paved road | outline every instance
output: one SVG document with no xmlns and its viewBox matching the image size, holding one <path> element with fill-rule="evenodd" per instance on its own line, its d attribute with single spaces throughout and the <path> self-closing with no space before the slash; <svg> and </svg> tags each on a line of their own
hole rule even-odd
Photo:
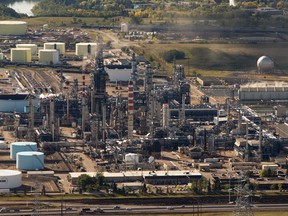
<svg viewBox="0 0 288 216">
<path fill-rule="evenodd" d="M 127 215 L 138 214 L 156 214 L 165 213 L 169 214 L 174 213 L 187 213 L 208 212 L 232 212 L 234 208 L 234 205 L 205 205 L 199 206 L 195 205 L 179 206 L 135 206 L 121 205 L 119 209 L 114 209 L 114 206 L 105 206 L 101 207 L 104 214 L 110 215 L 123 214 Z M 85 206 L 85 207 L 74 204 L 74 210 L 67 210 L 58 208 L 56 209 L 42 209 L 38 215 L 79 215 L 82 208 L 90 208 Z M 255 211 L 281 211 L 288 212 L 288 204 L 255 204 L 257 205 L 252 205 L 252 209 Z M 20 210 L 20 212 L 0 213 L 0 215 L 32 215 L 36 213 L 29 210 Z M 91 211 L 86 213 L 86 215 L 95 215 L 94 211 L 101 206 L 90 206 Z M 281 213 L 282 216 L 286 215 Z"/>
</svg>

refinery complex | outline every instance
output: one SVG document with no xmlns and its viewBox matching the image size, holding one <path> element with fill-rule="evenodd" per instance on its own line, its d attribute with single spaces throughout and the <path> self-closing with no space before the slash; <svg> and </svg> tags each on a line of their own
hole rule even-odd
<svg viewBox="0 0 288 216">
<path fill-rule="evenodd" d="M 172 70 L 163 76 L 144 56 L 136 54 L 132 49 L 124 50 L 119 47 L 107 44 L 101 35 L 96 32 L 92 38 L 87 32 L 95 30 L 80 28 L 63 28 L 51 29 L 47 24 L 38 29 L 28 27 L 27 22 L 9 21 L 0 21 L 0 116 L 0 193 L 34 194 L 76 194 L 100 192 L 106 195 L 113 194 L 187 194 L 192 191 L 200 193 L 221 192 L 225 193 L 224 203 L 233 202 L 237 211 L 241 211 L 241 205 L 247 206 L 249 202 L 241 203 L 238 199 L 241 182 L 249 182 L 248 194 L 252 191 L 268 191 L 286 193 L 288 189 L 287 169 L 288 135 L 287 113 L 288 83 L 280 81 L 260 81 L 247 78 L 220 78 L 200 76 L 188 77 L 185 73 L 186 68 L 174 59 Z M 273 60 L 267 56 L 259 56 L 259 60 L 255 64 L 255 71 L 260 74 L 273 72 L 275 67 Z M 80 187 L 79 180 L 83 174 L 92 177 L 101 175 L 103 179 L 100 189 Z M 127 38 L 131 36 L 128 24 L 122 24 L 120 29 L 104 30 L 109 34 L 118 36 L 119 32 Z M 39 205 L 33 205 L 32 208 L 38 211 Z M 147 36 L 157 33 L 141 33 Z"/>
</svg>

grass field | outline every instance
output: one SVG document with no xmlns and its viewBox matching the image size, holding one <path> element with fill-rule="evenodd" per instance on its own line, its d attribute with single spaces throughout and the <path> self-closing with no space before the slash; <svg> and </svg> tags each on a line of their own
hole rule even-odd
<svg viewBox="0 0 288 216">
<path fill-rule="evenodd" d="M 185 214 L 181 213 L 177 214 L 178 213 L 168 214 L 161 214 L 161 216 L 176 216 L 174 215 L 181 216 L 233 216 L 233 213 L 231 212 L 218 212 L 216 213 L 204 213 L 196 215 L 198 214 L 194 213 L 196 214 Z M 268 211 L 262 212 L 257 212 L 253 211 L 253 215 L 256 216 L 288 216 L 288 212 L 281 211 L 277 211 L 269 212 Z M 155 214 L 145 214 L 145 216 L 155 216 Z M 140 216 L 142 214 L 136 214 Z"/>
<path fill-rule="evenodd" d="M 212 44 L 180 43 L 182 44 L 177 43 L 161 44 L 155 43 L 153 44 L 145 44 L 143 48 L 145 55 L 159 62 L 163 68 L 164 65 L 165 69 L 171 70 L 171 64 L 166 63 L 161 56 L 163 52 L 174 49 L 185 52 L 185 60 L 177 60 L 177 64 L 183 64 L 186 69 L 186 73 L 190 75 L 194 72 L 206 76 L 224 77 L 234 75 L 237 71 L 236 76 L 244 72 L 257 73 L 257 65 L 256 65 L 258 58 L 264 55 L 271 57 L 274 61 L 276 70 L 284 71 L 288 69 L 288 65 L 285 53 L 285 51 L 288 47 L 288 44 L 284 43 L 272 43 L 250 44 Z"/>
</svg>

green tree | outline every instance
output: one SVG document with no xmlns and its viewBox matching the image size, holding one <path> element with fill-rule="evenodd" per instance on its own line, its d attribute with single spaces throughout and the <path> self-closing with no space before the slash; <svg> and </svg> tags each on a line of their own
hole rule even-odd
<svg viewBox="0 0 288 216">
<path fill-rule="evenodd" d="M 175 58 L 175 60 L 184 59 L 185 57 L 185 53 L 183 51 L 179 51 L 174 49 L 175 50 L 170 50 L 165 52 L 162 54 L 163 58 L 166 62 L 172 62 Z"/>
<path fill-rule="evenodd" d="M 94 182 L 93 183 L 93 178 L 86 174 L 83 174 L 79 176 L 78 179 L 77 185 L 79 189 L 79 190 L 86 191 L 87 187 L 88 186 L 93 184 Z"/>
<path fill-rule="evenodd" d="M 278 184 L 278 188 L 281 192 L 283 188 L 283 184 L 281 183 Z"/>
</svg>

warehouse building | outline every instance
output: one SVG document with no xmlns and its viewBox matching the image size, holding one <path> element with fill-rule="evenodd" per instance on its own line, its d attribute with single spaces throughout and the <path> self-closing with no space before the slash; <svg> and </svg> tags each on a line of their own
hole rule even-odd
<svg viewBox="0 0 288 216">
<path fill-rule="evenodd" d="M 170 170 L 168 171 L 129 171 L 116 173 L 106 172 L 102 173 L 104 177 L 104 182 L 108 183 L 121 182 L 135 182 L 139 181 L 151 184 L 163 184 L 167 185 L 187 184 L 194 180 L 198 180 L 202 178 L 202 174 L 196 170 L 192 172 L 188 170 L 184 170 L 180 171 L 176 170 Z M 68 178 L 72 184 L 72 185 L 77 186 L 78 177 L 83 174 L 88 175 L 92 177 L 96 176 L 97 172 L 73 172 L 68 174 Z"/>
<path fill-rule="evenodd" d="M 254 83 L 256 84 L 251 84 L 243 86 L 240 87 L 239 92 L 239 100 L 242 101 L 274 101 L 281 100 L 279 101 L 288 100 L 288 92 L 287 94 L 288 88 L 288 84 L 282 83 Z"/>
</svg>

